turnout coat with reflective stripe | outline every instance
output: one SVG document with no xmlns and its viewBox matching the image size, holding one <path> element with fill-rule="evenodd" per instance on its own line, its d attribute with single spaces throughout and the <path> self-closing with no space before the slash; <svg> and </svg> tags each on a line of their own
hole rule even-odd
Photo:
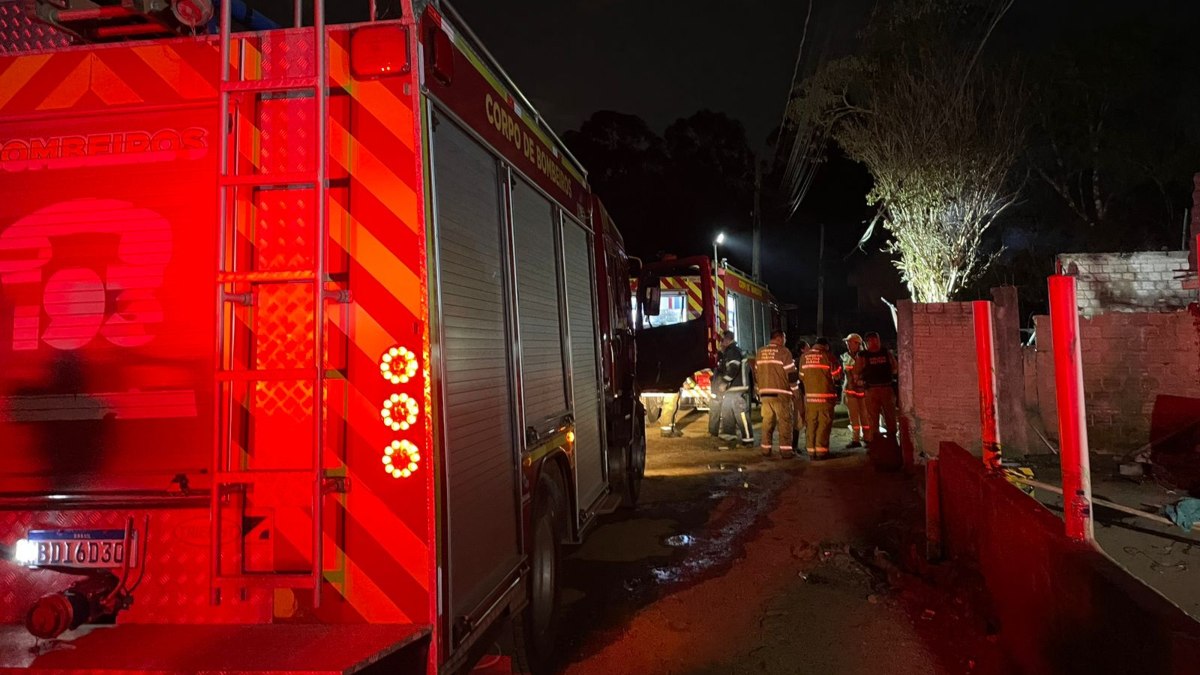
<svg viewBox="0 0 1200 675">
<path fill-rule="evenodd" d="M 793 395 L 791 383 L 796 380 L 796 368 L 795 361 L 790 351 L 785 346 L 769 344 L 758 350 L 755 363 L 755 381 L 760 395 Z"/>
<path fill-rule="evenodd" d="M 828 349 L 821 345 L 808 349 L 801 357 L 800 377 L 804 385 L 805 397 L 806 402 L 834 402 L 837 395 L 833 380 L 841 374 L 841 366 L 834 361 Z"/>
</svg>

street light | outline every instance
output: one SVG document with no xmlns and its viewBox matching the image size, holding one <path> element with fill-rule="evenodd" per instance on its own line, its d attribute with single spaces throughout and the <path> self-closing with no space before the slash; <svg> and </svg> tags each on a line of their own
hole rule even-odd
<svg viewBox="0 0 1200 675">
<path fill-rule="evenodd" d="M 725 240 L 725 234 L 723 231 L 718 233 L 713 242 L 713 301 L 714 305 L 712 309 L 719 321 L 722 298 L 719 297 L 720 281 L 719 274 L 718 245 L 723 244 Z M 722 325 L 721 330 L 726 329 Z"/>
</svg>

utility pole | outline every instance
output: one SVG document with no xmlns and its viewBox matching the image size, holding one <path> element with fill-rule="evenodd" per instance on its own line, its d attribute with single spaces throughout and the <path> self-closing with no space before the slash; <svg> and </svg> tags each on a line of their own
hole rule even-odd
<svg viewBox="0 0 1200 675">
<path fill-rule="evenodd" d="M 753 219 L 752 260 L 752 275 L 755 281 L 761 281 L 761 231 L 762 227 L 761 206 L 761 163 L 755 161 L 755 168 Z"/>
<path fill-rule="evenodd" d="M 820 223 L 819 247 L 817 273 L 817 303 L 816 334 L 819 337 L 824 335 L 824 271 L 823 261 L 824 257 L 825 229 L 825 223 Z"/>
</svg>

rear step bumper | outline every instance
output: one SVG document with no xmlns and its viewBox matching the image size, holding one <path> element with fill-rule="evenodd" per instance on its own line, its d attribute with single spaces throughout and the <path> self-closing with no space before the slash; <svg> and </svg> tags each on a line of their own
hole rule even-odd
<svg viewBox="0 0 1200 675">
<path fill-rule="evenodd" d="M 60 640 L 44 641 L 34 638 L 21 626 L 0 626 L 0 672 L 112 673 L 267 673 L 346 674 L 364 671 L 425 672 L 431 627 L 427 625 L 397 624 L 369 625 L 357 624 L 335 625 L 178 625 L 124 624 L 115 626 L 86 627 L 66 633 Z"/>
</svg>

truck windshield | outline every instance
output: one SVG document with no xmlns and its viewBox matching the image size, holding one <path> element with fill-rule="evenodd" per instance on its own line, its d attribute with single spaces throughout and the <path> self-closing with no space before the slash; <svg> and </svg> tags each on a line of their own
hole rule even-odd
<svg viewBox="0 0 1200 675">
<path fill-rule="evenodd" d="M 654 328 L 679 324 L 688 321 L 687 300 L 686 291 L 663 291 L 660 298 L 659 316 L 642 316 L 642 328 Z M 637 297 L 631 297 L 631 316 L 636 317 L 637 309 Z"/>
</svg>

